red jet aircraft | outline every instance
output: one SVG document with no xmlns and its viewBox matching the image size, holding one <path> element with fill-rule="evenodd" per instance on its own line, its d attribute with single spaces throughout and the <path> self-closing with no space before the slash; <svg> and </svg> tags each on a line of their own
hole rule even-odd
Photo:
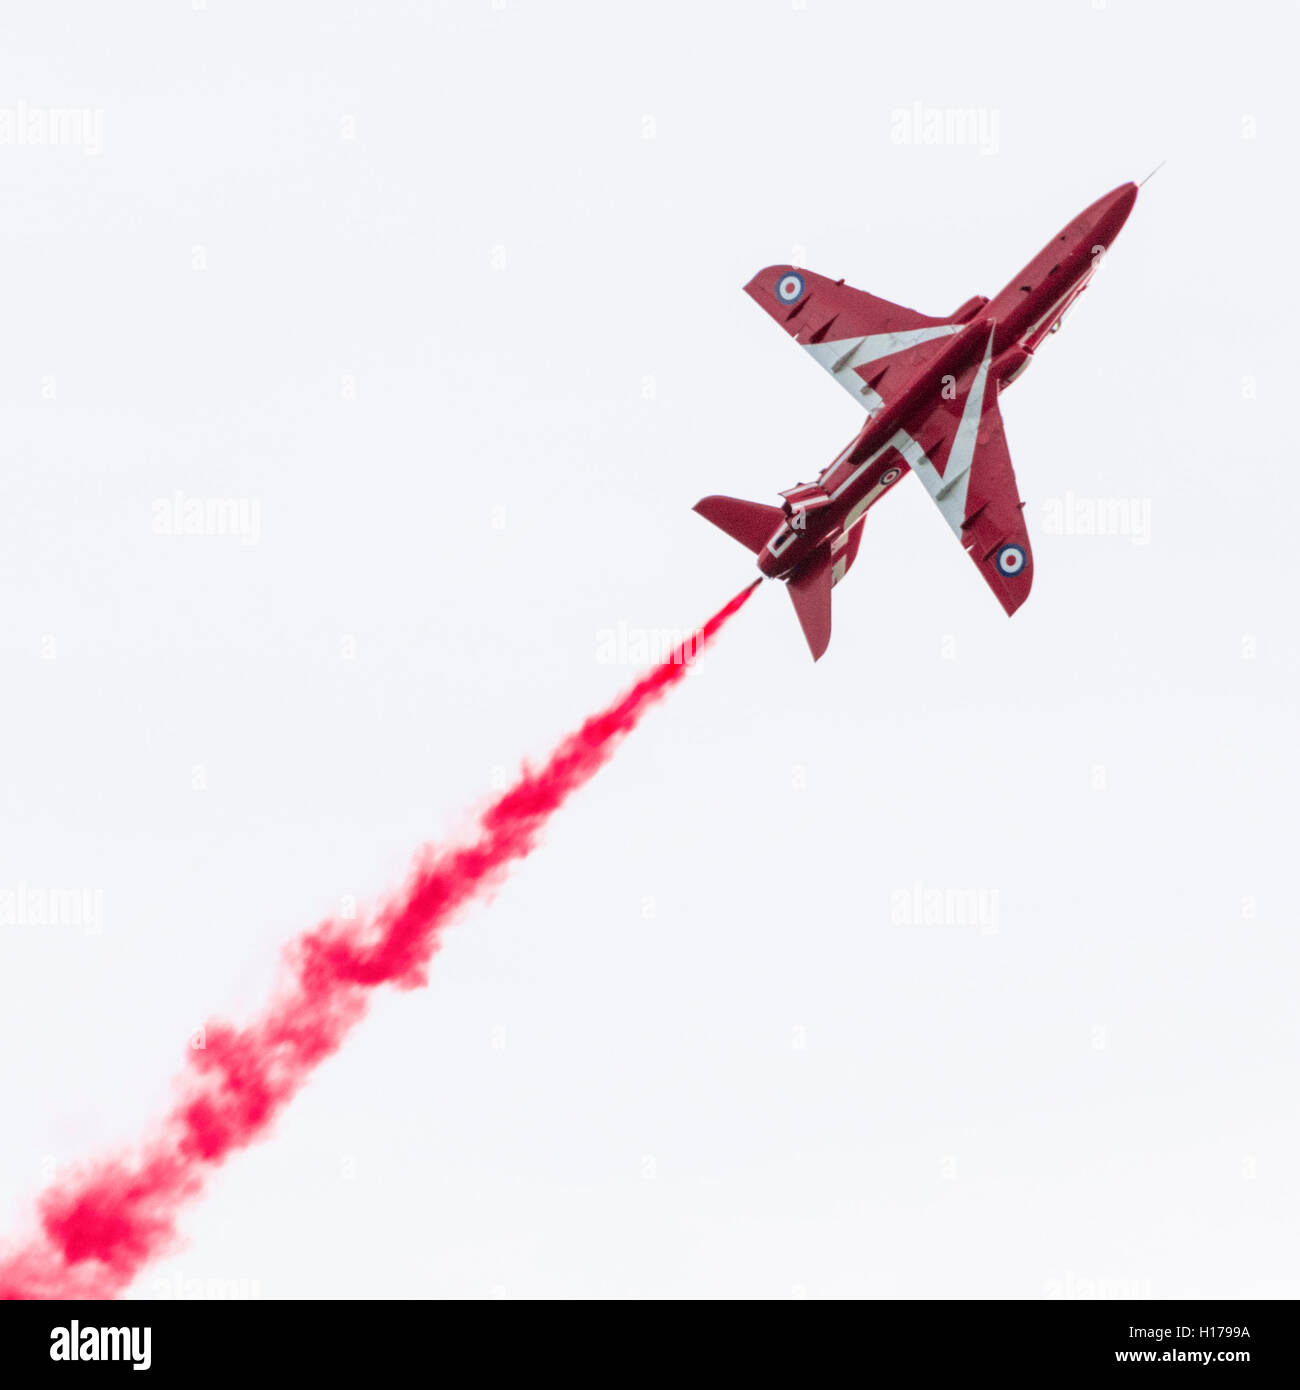
<svg viewBox="0 0 1300 1390">
<path fill-rule="evenodd" d="M 769 266 L 751 279 L 745 291 L 857 400 L 867 413 L 866 425 L 815 482 L 785 490 L 781 508 L 719 495 L 703 498 L 694 509 L 756 554 L 762 575 L 785 580 L 815 661 L 825 652 L 831 634 L 831 590 L 854 564 L 865 514 L 911 468 L 918 476 L 1009 615 L 1026 600 L 1032 581 L 1032 558 L 1023 512 L 997 403 L 998 396 L 1027 366 L 1033 354 L 1087 285 L 1133 207 L 1139 187 L 1128 182 L 1086 208 L 991 301 L 977 295 L 948 318 L 933 318 L 790 265 Z"/>
</svg>

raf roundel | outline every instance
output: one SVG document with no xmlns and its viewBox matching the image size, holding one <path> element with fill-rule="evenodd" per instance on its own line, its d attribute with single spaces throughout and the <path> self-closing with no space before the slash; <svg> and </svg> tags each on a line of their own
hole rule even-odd
<svg viewBox="0 0 1300 1390">
<path fill-rule="evenodd" d="M 1002 575 L 1010 577 L 1020 574 L 1024 569 L 1026 562 L 1025 551 L 1019 546 L 1011 544 L 1003 547 L 998 553 L 996 560 L 997 569 Z"/>
<path fill-rule="evenodd" d="M 882 474 L 879 480 L 880 485 L 887 486 L 895 482 L 901 473 L 901 469 L 895 467 L 891 467 Z"/>
<path fill-rule="evenodd" d="M 787 304 L 793 304 L 803 296 L 805 289 L 804 279 L 798 273 L 791 272 L 784 275 L 776 284 L 776 295 L 781 302 Z"/>
</svg>

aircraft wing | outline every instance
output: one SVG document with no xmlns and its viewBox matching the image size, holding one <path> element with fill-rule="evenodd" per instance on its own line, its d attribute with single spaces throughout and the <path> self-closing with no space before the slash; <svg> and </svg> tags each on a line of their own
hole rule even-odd
<svg viewBox="0 0 1300 1390">
<path fill-rule="evenodd" d="M 952 319 L 930 317 L 817 274 L 787 265 L 774 265 L 762 270 L 744 287 L 753 300 L 815 359 L 869 414 L 878 411 L 888 397 L 888 378 L 902 367 L 910 371 L 942 350 L 948 340 L 987 300 L 973 299 Z"/>
<path fill-rule="evenodd" d="M 1032 583 L 1032 555 L 1024 515 L 997 400 L 997 390 L 988 381 L 993 338 L 991 331 L 983 359 L 951 403 L 940 402 L 912 438 L 898 445 L 1008 614 L 1014 613 L 1027 597 Z"/>
</svg>

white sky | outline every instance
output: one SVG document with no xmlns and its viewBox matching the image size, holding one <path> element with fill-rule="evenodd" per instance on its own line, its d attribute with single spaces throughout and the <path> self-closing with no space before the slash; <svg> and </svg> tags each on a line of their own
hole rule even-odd
<svg viewBox="0 0 1300 1390">
<path fill-rule="evenodd" d="M 872 512 L 825 660 L 813 667 L 786 597 L 767 586 L 679 691 L 556 821 L 545 848 L 451 932 L 426 992 L 388 997 L 261 1146 L 235 1159 L 183 1223 L 188 1246 L 136 1284 L 145 1297 L 189 1279 L 243 1279 L 264 1296 L 1014 1296 L 1111 1290 L 1163 1297 L 1297 1292 L 1295 672 L 1292 392 L 1296 373 L 1294 15 L 1269 4 L 622 4 L 208 4 L 33 7 L 0 23 L 0 114 L 89 107 L 88 145 L 0 144 L 4 328 L 0 341 L 0 885 L 102 891 L 103 931 L 0 925 L 1 1219 L 16 1232 L 49 1171 L 131 1141 L 164 1106 L 191 1029 L 213 1014 L 246 1019 L 267 996 L 281 944 L 341 903 L 394 886 L 418 842 L 455 833 L 502 767 L 538 755 L 634 676 L 596 659 L 601 630 L 695 624 L 749 580 L 751 558 L 688 509 L 715 490 L 763 500 L 827 463 L 861 423 L 853 405 L 740 292 L 757 267 L 791 259 L 931 314 L 995 291 L 1087 202 L 1166 159 L 1086 296 L 1002 403 L 1037 562 L 1032 599 L 1009 621 L 914 480 Z M 176 494 L 257 503 L 258 538 L 155 536 L 153 504 Z M 916 886 L 982 892 L 997 929 L 898 925 Z M 980 109 L 984 146 L 898 144 L 896 111 Z M 1130 501 L 1148 539 L 1050 532 L 1068 500 Z"/>
</svg>

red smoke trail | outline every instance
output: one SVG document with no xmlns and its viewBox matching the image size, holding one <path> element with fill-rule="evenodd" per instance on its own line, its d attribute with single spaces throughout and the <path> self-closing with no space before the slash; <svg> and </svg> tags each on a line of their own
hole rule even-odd
<svg viewBox="0 0 1300 1390">
<path fill-rule="evenodd" d="M 295 940 L 286 949 L 287 980 L 260 1018 L 240 1029 L 218 1022 L 206 1026 L 206 1048 L 190 1053 L 174 1106 L 136 1153 L 98 1162 L 84 1175 L 50 1188 L 38 1199 L 39 1233 L 0 1260 L 0 1298 L 101 1298 L 119 1295 L 147 1263 L 175 1248 L 177 1216 L 201 1191 L 207 1175 L 235 1151 L 261 1138 L 320 1063 L 334 1052 L 365 1014 L 373 987 L 387 983 L 410 989 L 423 984 L 443 930 L 463 905 L 500 881 L 511 864 L 532 851 L 548 818 L 601 767 L 647 709 L 683 678 L 693 657 L 743 605 L 760 581 L 755 581 L 605 711 L 590 718 L 535 771 L 525 766 L 515 784 L 481 814 L 477 839 L 458 848 L 422 850 L 402 891 L 361 924 L 328 920 Z"/>
</svg>

